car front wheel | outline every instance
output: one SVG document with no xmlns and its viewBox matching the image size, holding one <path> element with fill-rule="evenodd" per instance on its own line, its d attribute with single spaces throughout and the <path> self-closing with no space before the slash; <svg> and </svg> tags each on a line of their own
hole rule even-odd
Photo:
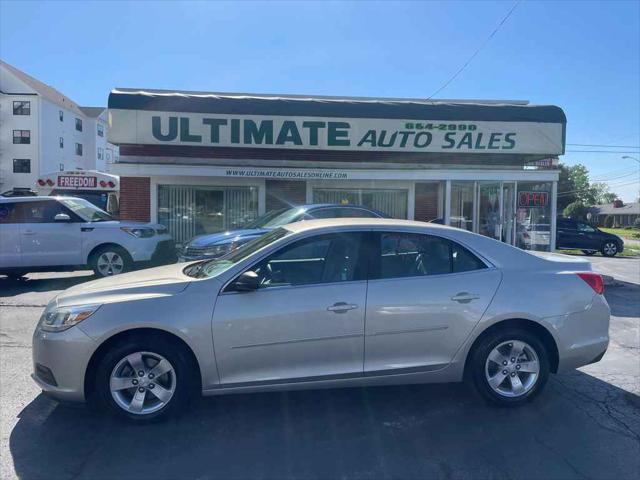
<svg viewBox="0 0 640 480">
<path fill-rule="evenodd" d="M 548 378 L 549 372 L 549 366 L 548 355 L 543 344 L 533 333 L 523 329 L 510 329 L 503 331 L 496 331 L 486 336 L 475 349 L 472 355 L 472 380 L 478 392 L 486 399 L 492 403 L 503 406 L 517 406 L 527 402 L 537 395 L 543 388 Z"/>
<path fill-rule="evenodd" d="M 98 400 L 110 411 L 120 416 L 139 423 L 154 421 L 183 411 L 194 391 L 193 369 L 188 358 L 178 345 L 160 338 L 155 339 L 151 336 L 151 340 L 140 340 L 136 339 L 118 344 L 107 352 L 98 365 L 95 382 Z"/>
<path fill-rule="evenodd" d="M 99 248 L 91 257 L 90 265 L 97 277 L 106 277 L 115 275 L 132 270 L 133 266 L 133 261 L 127 251 L 120 247 L 116 246 L 107 246 Z"/>
<path fill-rule="evenodd" d="M 608 241 L 603 244 L 602 249 L 602 253 L 604 256 L 611 257 L 615 256 L 618 252 L 618 247 L 616 243 L 612 241 Z"/>
</svg>

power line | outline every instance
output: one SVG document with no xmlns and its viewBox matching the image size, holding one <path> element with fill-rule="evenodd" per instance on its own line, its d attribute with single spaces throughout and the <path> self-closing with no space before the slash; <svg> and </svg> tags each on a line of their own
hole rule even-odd
<svg viewBox="0 0 640 480">
<path fill-rule="evenodd" d="M 637 154 L 640 152 L 636 151 L 617 151 L 597 150 L 567 150 L 566 153 L 594 153 L 615 154 Z"/>
<path fill-rule="evenodd" d="M 590 144 L 570 143 L 565 144 L 570 146 L 591 147 L 612 148 L 626 148 L 639 149 L 640 151 L 640 146 L 620 145 L 595 144 Z"/>
<path fill-rule="evenodd" d="M 476 50 L 471 56 L 458 71 L 437 90 L 433 94 L 429 96 L 426 100 L 430 100 L 436 95 L 447 87 L 471 62 L 478 54 L 488 43 L 495 35 L 515 10 L 522 0 L 518 0 L 509 11 L 499 24 L 480 46 Z"/>
</svg>

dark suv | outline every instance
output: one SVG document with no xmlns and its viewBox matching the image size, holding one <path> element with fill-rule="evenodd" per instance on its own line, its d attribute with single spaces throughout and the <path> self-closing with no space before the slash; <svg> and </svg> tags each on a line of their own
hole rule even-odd
<svg viewBox="0 0 640 480">
<path fill-rule="evenodd" d="M 611 257 L 623 251 L 624 243 L 622 239 L 615 235 L 604 232 L 595 227 L 583 222 L 575 220 L 562 218 L 557 220 L 556 249 L 578 249 L 587 255 L 593 255 L 599 251 L 605 256 Z"/>
</svg>

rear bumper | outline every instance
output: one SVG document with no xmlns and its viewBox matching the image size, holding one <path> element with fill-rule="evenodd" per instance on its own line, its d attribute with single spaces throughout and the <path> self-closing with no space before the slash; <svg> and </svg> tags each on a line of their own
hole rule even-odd
<svg viewBox="0 0 640 480">
<path fill-rule="evenodd" d="M 609 342 L 609 332 L 610 310 L 604 296 L 595 294 L 591 304 L 583 311 L 545 319 L 545 323 L 550 327 L 556 339 L 559 357 L 558 374 L 599 361 L 607 350 Z"/>
</svg>

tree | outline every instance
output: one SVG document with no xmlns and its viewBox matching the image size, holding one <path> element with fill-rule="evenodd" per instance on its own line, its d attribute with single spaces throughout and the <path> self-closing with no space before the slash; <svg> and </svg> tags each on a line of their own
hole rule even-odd
<svg viewBox="0 0 640 480">
<path fill-rule="evenodd" d="M 559 174 L 557 208 L 558 212 L 563 212 L 571 203 L 578 202 L 588 206 L 606 203 L 612 203 L 617 197 L 616 193 L 610 192 L 607 184 L 603 182 L 590 183 L 588 170 L 584 165 L 578 164 L 570 166 L 559 164 L 560 173 Z"/>
<path fill-rule="evenodd" d="M 575 201 L 567 206 L 563 211 L 563 217 L 570 218 L 578 220 L 585 220 L 589 209 L 586 205 L 579 201 Z"/>
</svg>

